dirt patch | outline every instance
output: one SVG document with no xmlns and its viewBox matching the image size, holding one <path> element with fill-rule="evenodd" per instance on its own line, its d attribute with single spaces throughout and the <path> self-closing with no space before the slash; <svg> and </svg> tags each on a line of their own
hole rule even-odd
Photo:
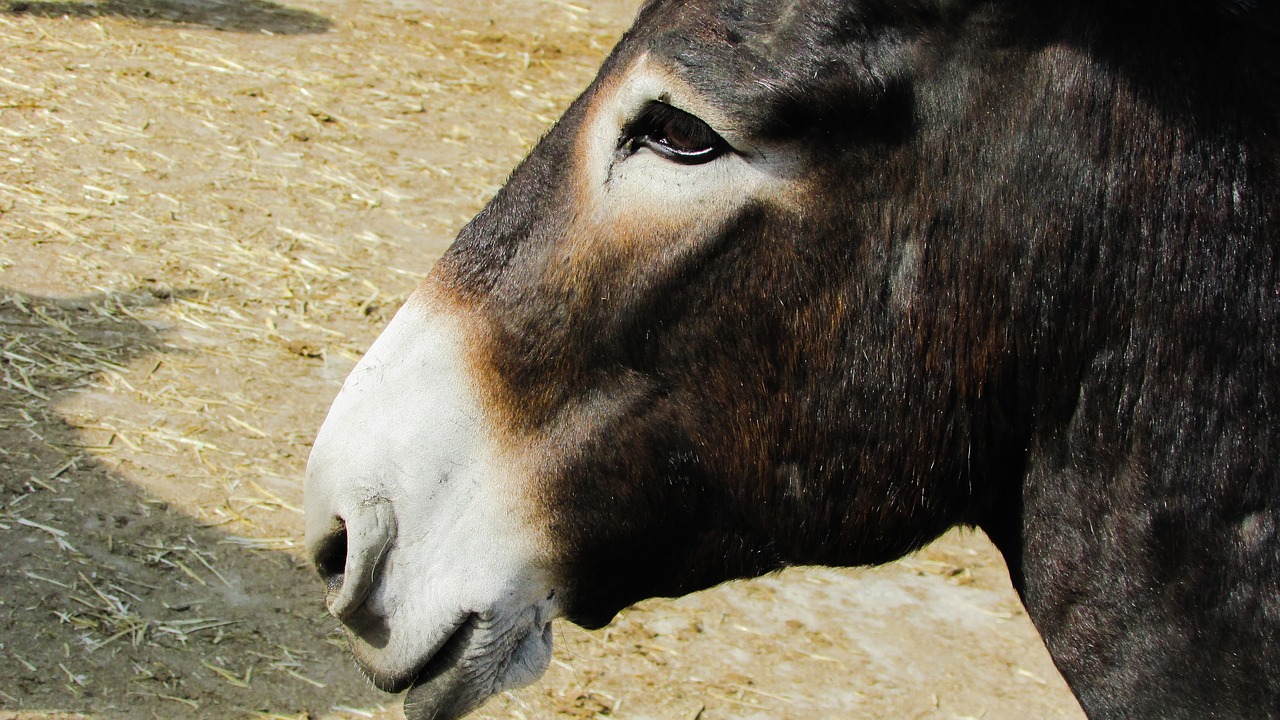
<svg viewBox="0 0 1280 720">
<path fill-rule="evenodd" d="M 359 676 L 320 605 L 318 581 L 301 560 L 301 470 L 314 432 L 341 379 L 458 230 L 589 78 L 634 11 L 631 2 L 542 0 L 467 3 L 227 0 L 106 0 L 97 3 L 12 1 L 0 7 L 0 538 L 0 717 L 397 717 L 398 699 L 375 692 Z M 597 633 L 559 625 L 559 650 L 547 677 L 532 687 L 496 698 L 479 715 L 495 718 L 1081 717 L 1011 592 L 999 559 L 981 537 L 954 535 L 905 562 L 874 571 L 797 570 L 672 601 L 648 601 Z"/>
</svg>

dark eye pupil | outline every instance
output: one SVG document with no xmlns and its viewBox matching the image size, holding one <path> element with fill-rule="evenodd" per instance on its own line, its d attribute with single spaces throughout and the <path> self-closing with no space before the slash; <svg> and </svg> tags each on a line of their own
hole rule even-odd
<svg viewBox="0 0 1280 720">
<path fill-rule="evenodd" d="M 672 118 L 665 125 L 660 141 L 678 150 L 688 152 L 697 152 L 707 149 L 715 142 L 710 136 L 709 128 L 704 125 L 696 126 L 692 123 L 684 122 L 685 118 Z"/>
<path fill-rule="evenodd" d="M 661 102 L 652 102 L 642 110 L 639 116 L 625 128 L 620 148 L 632 153 L 642 148 L 648 148 L 663 157 L 684 164 L 699 164 L 711 161 L 729 149 L 728 144 L 703 121 L 688 113 Z"/>
</svg>

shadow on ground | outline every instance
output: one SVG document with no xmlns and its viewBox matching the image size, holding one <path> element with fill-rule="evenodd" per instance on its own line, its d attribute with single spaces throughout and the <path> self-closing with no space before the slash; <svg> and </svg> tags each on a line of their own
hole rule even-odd
<svg viewBox="0 0 1280 720">
<path fill-rule="evenodd" d="M 264 32 L 287 35 L 323 33 L 331 28 L 332 20 L 310 11 L 284 6 L 268 0 L 102 0 L 98 2 L 82 2 L 23 0 L 10 0 L 0 6 L 0 11 L 13 15 L 33 15 L 45 17 L 119 17 L 150 21 L 200 25 L 219 30 L 239 32 Z"/>
<path fill-rule="evenodd" d="M 135 318 L 135 310 L 169 301 L 168 293 L 98 294 L 68 301 L 38 297 L 0 289 L 0 539 L 0 665 L 11 682 L 0 688 L 0 710 L 86 712 L 109 717 L 171 717 L 238 718 L 260 713 L 312 716 L 326 712 L 337 698 L 370 706 L 385 701 L 354 673 L 320 607 L 318 584 L 310 570 L 288 554 L 258 548 L 199 522 L 146 495 L 94 457 L 109 456 L 122 439 L 89 427 L 73 427 L 53 409 L 59 398 L 125 366 L 182 350 L 166 344 L 162 333 Z"/>
</svg>

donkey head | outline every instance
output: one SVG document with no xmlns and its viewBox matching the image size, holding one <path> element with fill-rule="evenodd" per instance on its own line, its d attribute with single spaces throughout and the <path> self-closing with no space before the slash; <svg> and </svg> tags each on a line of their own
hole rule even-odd
<svg viewBox="0 0 1280 720">
<path fill-rule="evenodd" d="M 1058 39 L 1020 3 L 938 0 L 650 0 L 587 89 L 447 252 L 347 380 L 314 444 L 306 485 L 307 544 L 328 584 L 328 607 L 346 626 L 355 656 L 380 688 L 409 691 L 410 717 L 454 717 L 501 690 L 537 679 L 550 659 L 553 617 L 596 627 L 639 598 L 676 595 L 795 563 L 859 564 L 883 562 L 922 545 L 956 523 L 985 524 L 1024 471 L 1033 410 L 1021 395 L 1044 390 L 1026 368 L 1046 366 L 1043 348 L 1070 348 L 1071 238 L 1088 230 L 1091 180 L 1108 172 L 1078 149 L 1106 141 L 1087 126 L 1098 98 L 1118 90 L 1086 83 L 1087 52 Z"/>
</svg>

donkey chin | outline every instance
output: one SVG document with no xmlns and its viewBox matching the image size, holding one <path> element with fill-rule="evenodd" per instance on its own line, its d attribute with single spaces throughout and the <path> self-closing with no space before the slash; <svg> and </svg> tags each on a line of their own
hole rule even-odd
<svg viewBox="0 0 1280 720">
<path fill-rule="evenodd" d="M 459 333 L 446 314 L 429 312 L 411 301 L 348 377 L 317 437 L 308 465 L 305 492 L 308 550 L 327 585 L 326 607 L 344 625 L 355 660 L 378 688 L 393 692 L 409 689 L 404 707 L 410 720 L 458 718 L 500 691 L 531 683 L 544 673 L 552 653 L 552 621 L 559 613 L 555 595 L 522 490 L 511 479 L 518 475 L 490 437 L 463 362 Z"/>
</svg>

